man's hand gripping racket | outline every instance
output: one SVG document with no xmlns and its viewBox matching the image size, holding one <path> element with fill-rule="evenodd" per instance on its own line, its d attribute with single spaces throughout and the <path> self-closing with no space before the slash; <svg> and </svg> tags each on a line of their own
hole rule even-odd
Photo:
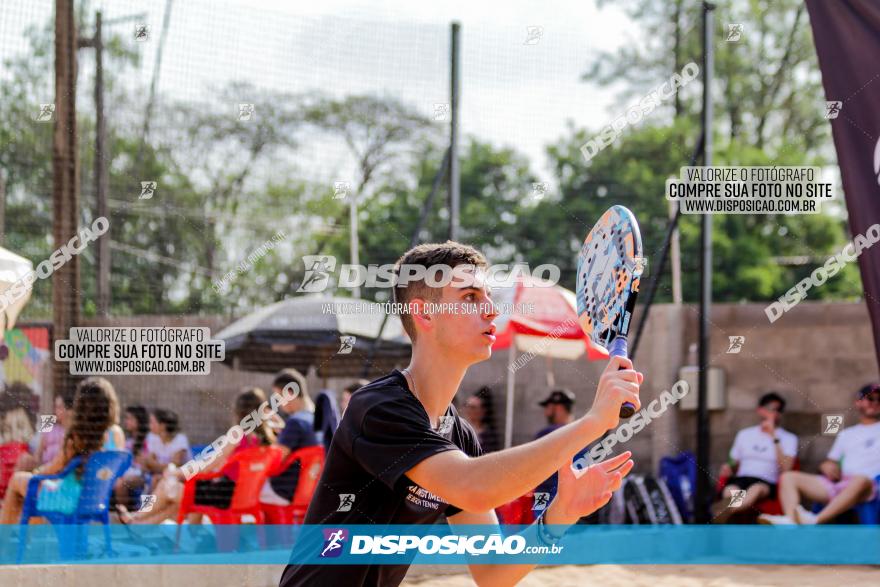
<svg viewBox="0 0 880 587">
<path fill-rule="evenodd" d="M 603 374 L 603 380 L 612 369 L 632 370 L 632 364 L 627 357 L 627 337 L 645 262 L 642 256 L 642 243 L 638 224 L 632 212 L 623 206 L 616 205 L 605 212 L 586 237 L 579 253 L 577 267 L 577 312 L 581 326 L 595 348 L 601 352 L 606 352 L 612 359 Z M 636 408 L 633 402 L 625 402 L 620 406 L 619 416 L 624 419 L 632 416 Z M 636 380 L 635 386 L 636 394 L 641 381 L 641 374 L 633 372 L 633 376 L 625 379 Z M 597 401 L 614 401 L 613 396 L 605 400 L 597 391 Z M 599 382 L 602 392 L 603 381 Z"/>
</svg>

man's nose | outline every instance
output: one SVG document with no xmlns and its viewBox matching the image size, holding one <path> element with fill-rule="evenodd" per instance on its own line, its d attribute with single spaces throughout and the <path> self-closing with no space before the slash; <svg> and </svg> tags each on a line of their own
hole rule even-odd
<svg viewBox="0 0 880 587">
<path fill-rule="evenodd" d="M 493 318 L 498 316 L 500 312 L 499 311 L 493 300 L 489 299 L 486 303 L 484 314 L 484 316 Z"/>
</svg>

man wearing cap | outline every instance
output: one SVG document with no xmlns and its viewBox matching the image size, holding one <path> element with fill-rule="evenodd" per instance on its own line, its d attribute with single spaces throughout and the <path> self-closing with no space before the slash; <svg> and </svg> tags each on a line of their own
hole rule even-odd
<svg viewBox="0 0 880 587">
<path fill-rule="evenodd" d="M 722 500 L 718 505 L 719 511 L 713 521 L 717 523 L 724 523 L 737 512 L 750 511 L 753 506 L 763 499 L 775 499 L 780 475 L 792 469 L 797 454 L 798 442 L 796 435 L 784 429 L 780 425 L 786 402 L 780 394 L 771 391 L 761 396 L 756 411 L 761 424 L 739 430 L 729 454 L 729 460 L 721 467 L 720 476 L 727 479 L 722 495 Z M 739 501 L 732 498 L 741 491 L 745 492 Z"/>
<path fill-rule="evenodd" d="M 828 523 L 857 504 L 873 499 L 876 494 L 875 479 L 880 473 L 880 385 L 870 384 L 860 388 L 854 405 L 859 413 L 859 423 L 838 433 L 826 460 L 819 467 L 821 476 L 795 471 L 788 471 L 781 476 L 779 490 L 784 516 L 759 516 L 759 522 L 775 524 L 807 524 Z M 827 505 L 817 514 L 810 513 L 799 504 L 802 497 Z"/>
<path fill-rule="evenodd" d="M 575 402 L 575 395 L 568 389 L 561 388 L 552 391 L 539 405 L 544 408 L 544 415 L 548 424 L 535 435 L 536 440 L 573 421 L 572 407 Z M 535 494 L 548 493 L 551 501 L 555 495 L 557 487 L 557 474 L 555 473 L 535 488 Z M 580 453 L 575 456 L 575 460 L 584 454 Z M 535 505 L 540 506 L 537 497 Z"/>
</svg>

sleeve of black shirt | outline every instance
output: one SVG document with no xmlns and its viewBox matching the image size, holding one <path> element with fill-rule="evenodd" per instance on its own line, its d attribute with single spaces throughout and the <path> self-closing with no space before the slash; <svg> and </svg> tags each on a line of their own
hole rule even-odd
<svg viewBox="0 0 880 587">
<path fill-rule="evenodd" d="M 430 456 L 449 450 L 458 450 L 457 446 L 431 430 L 429 421 L 421 406 L 414 402 L 390 399 L 379 403 L 369 408 L 363 418 L 360 433 L 352 442 L 352 456 L 372 475 L 379 479 L 390 488 L 394 488 L 399 478 L 407 471 Z"/>
</svg>

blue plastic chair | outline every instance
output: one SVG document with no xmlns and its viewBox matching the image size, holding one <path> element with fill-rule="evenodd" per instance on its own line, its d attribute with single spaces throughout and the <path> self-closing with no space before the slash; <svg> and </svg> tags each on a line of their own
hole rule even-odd
<svg viewBox="0 0 880 587">
<path fill-rule="evenodd" d="M 880 495 L 877 495 L 873 500 L 857 505 L 855 509 L 861 524 L 871 524 L 875 525 L 880 524 Z M 874 480 L 876 486 L 880 489 L 880 474 Z"/>
<path fill-rule="evenodd" d="M 858 518 L 860 524 L 871 525 L 876 525 L 880 524 L 880 474 L 873 480 L 878 489 L 878 494 L 873 500 L 859 504 L 853 507 L 850 512 L 854 511 Z M 824 504 L 820 503 L 815 503 L 811 509 L 812 513 L 817 514 L 822 511 Z"/>
<path fill-rule="evenodd" d="M 62 472 L 52 475 L 34 475 L 29 482 L 20 521 L 22 527 L 18 546 L 17 563 L 22 561 L 28 534 L 29 519 L 33 517 L 43 517 L 55 526 L 84 526 L 92 522 L 101 522 L 104 526 L 107 553 L 112 556 L 109 512 L 110 500 L 115 481 L 129 468 L 132 458 L 130 453 L 123 451 L 100 451 L 92 454 L 87 462 L 81 480 L 82 489 L 76 509 L 73 513 L 67 514 L 55 511 L 41 511 L 37 506 L 37 497 L 40 484 L 45 480 L 60 479 L 72 474 L 81 461 L 81 457 L 75 457 L 70 461 Z M 70 554 L 71 541 L 63 539 L 59 535 L 59 547 L 62 557 Z M 80 549 L 84 541 L 75 540 L 76 554 L 85 554 L 85 549 Z"/>
</svg>

